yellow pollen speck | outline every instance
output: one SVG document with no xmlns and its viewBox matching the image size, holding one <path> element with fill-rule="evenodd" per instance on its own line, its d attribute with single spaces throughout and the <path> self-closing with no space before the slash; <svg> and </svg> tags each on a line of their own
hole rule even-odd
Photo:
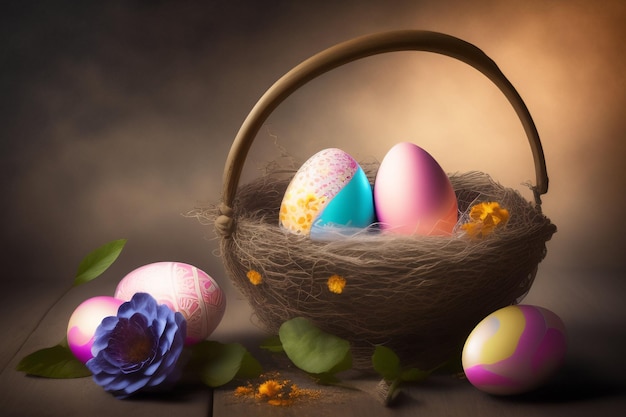
<svg viewBox="0 0 626 417">
<path fill-rule="evenodd" d="M 240 386 L 235 389 L 235 396 L 247 396 L 254 395 L 255 390 L 250 384 L 246 386 Z"/>
<path fill-rule="evenodd" d="M 309 399 L 319 399 L 321 396 L 321 390 L 303 389 L 288 380 L 280 380 L 278 373 L 273 373 L 266 376 L 264 380 L 255 386 L 249 382 L 244 386 L 237 387 L 234 392 L 235 397 L 240 397 L 254 399 L 275 406 L 290 406 L 296 401 L 301 401 Z"/>
<path fill-rule="evenodd" d="M 254 285 L 258 285 L 262 283 L 263 279 L 261 275 L 258 271 L 252 269 L 248 271 L 246 275 L 250 282 Z"/>
<path fill-rule="evenodd" d="M 328 279 L 327 284 L 329 291 L 330 291 L 336 294 L 341 294 L 343 291 L 346 285 L 346 280 L 342 277 L 338 275 L 333 275 Z"/>
</svg>

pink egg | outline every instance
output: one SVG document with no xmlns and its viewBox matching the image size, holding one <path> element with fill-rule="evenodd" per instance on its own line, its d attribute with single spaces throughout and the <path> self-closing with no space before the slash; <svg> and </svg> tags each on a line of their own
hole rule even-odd
<svg viewBox="0 0 626 417">
<path fill-rule="evenodd" d="M 105 317 L 116 316 L 119 307 L 124 301 L 113 297 L 105 296 L 98 296 L 86 300 L 79 305 L 74 311 L 70 317 L 67 329 L 67 337 L 69 348 L 77 359 L 84 363 L 93 357 L 91 353 L 91 348 L 93 344 L 95 331 Z"/>
<path fill-rule="evenodd" d="M 561 319 L 554 313 L 544 308 L 530 305 L 516 305 L 500 309 L 483 319 L 468 336 L 462 354 L 462 362 L 467 379 L 477 388 L 488 393 L 502 395 L 520 394 L 536 388 L 548 380 L 564 362 L 567 347 L 565 326 Z"/>
<path fill-rule="evenodd" d="M 135 293 L 144 292 L 153 296 L 159 304 L 164 304 L 174 311 L 181 312 L 187 322 L 187 331 L 186 344 L 193 344 L 205 339 L 212 333 L 219 324 L 225 311 L 226 299 L 222 291 L 214 279 L 206 273 L 192 265 L 176 262 L 159 262 L 143 266 L 132 271 L 123 278 L 118 285 L 115 292 L 115 297 L 124 300 L 130 300 Z"/>
<path fill-rule="evenodd" d="M 390 149 L 383 159 L 378 170 L 374 187 L 374 202 L 377 217 L 383 231 L 406 235 L 451 235 L 457 221 L 458 212 L 456 196 L 448 177 L 441 167 L 429 153 L 413 143 L 401 142 Z"/>
</svg>

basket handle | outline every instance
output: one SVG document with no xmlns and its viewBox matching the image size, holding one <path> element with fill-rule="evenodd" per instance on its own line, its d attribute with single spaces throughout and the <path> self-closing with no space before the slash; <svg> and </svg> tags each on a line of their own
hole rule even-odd
<svg viewBox="0 0 626 417">
<path fill-rule="evenodd" d="M 470 65 L 484 74 L 502 91 L 516 112 L 523 126 L 533 154 L 536 177 L 536 185 L 531 187 L 537 207 L 541 206 L 541 195 L 546 193 L 548 188 L 548 180 L 543 150 L 536 127 L 526 106 L 519 94 L 497 66 L 487 55 L 474 45 L 452 36 L 436 32 L 416 30 L 400 30 L 362 36 L 333 46 L 307 59 L 286 73 L 268 89 L 255 105 L 242 124 L 228 154 L 223 175 L 222 202 L 219 207 L 220 214 L 216 220 L 216 228 L 226 238 L 233 232 L 232 207 L 247 154 L 259 130 L 275 108 L 297 89 L 318 76 L 340 66 L 359 59 L 378 54 L 399 51 L 425 51 L 450 56 Z"/>
</svg>

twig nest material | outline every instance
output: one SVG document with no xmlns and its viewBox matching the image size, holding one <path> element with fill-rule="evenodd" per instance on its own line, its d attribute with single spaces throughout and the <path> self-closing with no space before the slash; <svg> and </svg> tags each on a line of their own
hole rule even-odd
<svg viewBox="0 0 626 417">
<path fill-rule="evenodd" d="M 272 169 L 250 183 L 239 188 L 233 209 L 233 234 L 221 240 L 221 254 L 232 281 L 248 300 L 261 325 L 275 335 L 283 322 L 298 316 L 306 317 L 322 330 L 349 340 L 352 345 L 355 368 L 369 368 L 374 345 L 384 344 L 398 353 L 405 363 L 414 363 L 424 369 L 435 366 L 459 353 L 467 336 L 478 322 L 497 309 L 515 303 L 529 291 L 539 264 L 546 254 L 546 243 L 557 229 L 537 206 L 530 203 L 515 190 L 503 187 L 484 173 L 474 172 L 449 175 L 463 218 L 467 219 L 469 209 L 477 203 L 495 201 L 511 215 L 505 225 L 482 239 L 469 238 L 459 227 L 452 237 L 432 236 L 401 236 L 382 233 L 365 233 L 342 239 L 321 242 L 286 232 L 278 226 L 280 202 L 295 170 Z M 361 164 L 371 182 L 378 168 L 377 164 Z M 208 209 L 201 214 L 209 222 L 221 214 L 218 209 Z M 334 275 L 344 280 L 339 290 Z"/>
</svg>

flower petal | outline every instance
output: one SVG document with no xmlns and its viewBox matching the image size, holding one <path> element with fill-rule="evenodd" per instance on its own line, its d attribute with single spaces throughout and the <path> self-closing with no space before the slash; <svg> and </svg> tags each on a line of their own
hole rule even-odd
<svg viewBox="0 0 626 417">
<path fill-rule="evenodd" d="M 172 381 L 180 376 L 180 371 L 176 366 L 183 350 L 186 333 L 186 321 L 181 313 L 174 312 L 164 305 L 158 305 L 155 299 L 147 293 L 136 293 L 130 301 L 122 304 L 118 311 L 118 316 L 105 319 L 94 343 L 96 354 L 87 364 L 94 376 L 94 381 L 119 398 L 123 398 L 144 388 L 157 386 L 167 381 Z"/>
</svg>

